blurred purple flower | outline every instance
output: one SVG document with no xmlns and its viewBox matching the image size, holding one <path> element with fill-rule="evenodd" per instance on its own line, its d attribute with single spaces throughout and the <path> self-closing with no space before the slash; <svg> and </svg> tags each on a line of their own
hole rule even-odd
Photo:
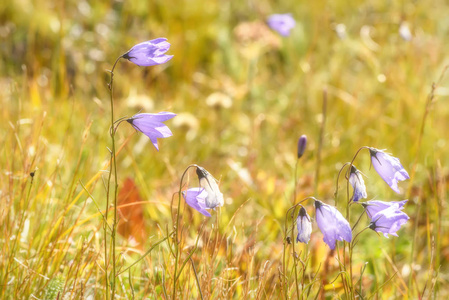
<svg viewBox="0 0 449 300">
<path fill-rule="evenodd" d="M 377 172 L 382 178 L 396 193 L 400 193 L 398 186 L 398 180 L 399 182 L 410 178 L 407 172 L 400 163 L 399 159 L 392 156 L 380 150 L 373 148 L 369 148 L 371 156 L 371 160 L 374 167 Z"/>
<path fill-rule="evenodd" d="M 362 174 L 356 167 L 352 165 L 349 178 L 349 182 L 352 186 L 354 190 L 352 201 L 356 202 L 363 198 L 367 198 L 367 194 L 365 185 L 364 180 L 362 176 Z"/>
<path fill-rule="evenodd" d="M 366 201 L 360 204 L 364 207 L 367 214 L 370 219 L 373 220 L 373 216 L 375 215 L 379 212 L 386 209 L 390 208 L 392 206 L 396 205 L 398 210 L 402 210 L 404 206 L 407 202 L 409 200 L 395 201 L 388 202 L 377 200 Z"/>
<path fill-rule="evenodd" d="M 297 156 L 298 159 L 302 157 L 305 151 L 307 143 L 307 137 L 306 135 L 302 135 L 299 139 L 298 141 Z"/>
<path fill-rule="evenodd" d="M 167 62 L 172 59 L 173 55 L 164 55 L 170 49 L 170 43 L 168 43 L 166 38 L 159 38 L 140 43 L 131 48 L 131 49 L 121 57 L 127 59 L 137 65 L 142 66 L 150 66 L 162 64 Z"/>
<path fill-rule="evenodd" d="M 400 210 L 399 206 L 400 205 L 396 203 L 385 209 L 378 212 L 372 217 L 372 221 L 369 226 L 369 228 L 377 232 L 382 232 L 387 239 L 389 234 L 397 237 L 397 232 L 400 228 L 403 225 L 410 219 L 405 213 Z"/>
<path fill-rule="evenodd" d="M 219 207 L 223 206 L 224 202 L 223 195 L 220 191 L 218 187 L 216 179 L 206 170 L 198 165 L 196 171 L 198 177 L 200 186 L 205 189 L 207 193 L 207 197 L 205 199 L 206 207 L 208 208 L 215 209 L 215 207 Z"/>
<path fill-rule="evenodd" d="M 301 207 L 298 216 L 296 220 L 298 233 L 296 241 L 308 244 L 311 235 L 312 229 L 312 223 L 310 217 L 307 213 L 304 207 Z"/>
<path fill-rule="evenodd" d="M 280 35 L 285 36 L 289 36 L 290 34 L 290 30 L 294 28 L 296 24 L 296 23 L 291 14 L 273 14 L 268 17 L 267 22 L 269 27 L 274 30 L 278 32 Z"/>
<path fill-rule="evenodd" d="M 205 200 L 207 196 L 207 193 L 205 189 L 197 187 L 193 188 L 191 188 L 186 191 L 183 191 L 182 194 L 187 204 L 205 216 L 210 217 L 211 217 L 211 214 L 205 209 L 209 209 L 206 205 Z"/>
<path fill-rule="evenodd" d="M 135 129 L 143 133 L 148 136 L 153 144 L 157 150 L 159 150 L 157 142 L 157 138 L 164 138 L 169 137 L 173 135 L 169 128 L 165 124 L 161 123 L 176 116 L 176 114 L 169 112 L 160 112 L 156 114 L 148 113 L 140 113 L 135 115 L 127 120 Z"/>
<path fill-rule="evenodd" d="M 336 244 L 336 240 L 351 242 L 352 238 L 352 233 L 350 225 L 346 219 L 342 215 L 335 207 L 325 204 L 319 200 L 315 200 L 316 216 L 316 220 L 319 228 L 324 235 L 323 239 L 326 244 L 332 249 L 334 249 Z"/>
</svg>

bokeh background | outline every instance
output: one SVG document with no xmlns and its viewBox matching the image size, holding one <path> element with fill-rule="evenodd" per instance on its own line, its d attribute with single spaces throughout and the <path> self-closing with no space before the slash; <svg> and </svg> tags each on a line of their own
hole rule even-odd
<svg viewBox="0 0 449 300">
<path fill-rule="evenodd" d="M 160 141 L 160 152 L 155 150 L 148 139 L 124 122 L 117 131 L 120 203 L 136 203 L 122 210 L 119 241 L 120 265 L 129 265 L 161 238 L 172 225 L 170 206 L 183 172 L 190 163 L 203 166 L 219 180 L 226 204 L 209 219 L 183 205 L 185 250 L 190 250 L 201 228 L 199 248 L 193 256 L 205 299 L 232 298 L 276 299 L 280 294 L 279 271 L 284 243 L 283 231 L 286 211 L 294 203 L 310 195 L 344 210 L 347 186 L 342 175 L 338 196 L 334 196 L 338 172 L 363 145 L 387 150 L 400 160 L 412 178 L 400 184 L 401 194 L 394 193 L 370 167 L 369 151 L 362 151 L 354 163 L 364 174 L 369 199 L 388 200 L 410 199 L 404 211 L 412 218 L 395 236 L 388 239 L 366 230 L 355 248 L 353 258 L 354 280 L 360 288 L 360 298 L 443 298 L 448 295 L 448 179 L 449 76 L 444 71 L 448 64 L 449 8 L 445 1 L 198 1 L 78 1 L 4 0 L 0 6 L 0 99 L 1 103 L 0 142 L 0 299 L 44 299 L 56 282 L 66 299 L 96 299 L 104 297 L 102 218 L 97 209 L 106 206 L 104 180 L 107 176 L 110 116 L 107 82 L 115 59 L 139 42 L 165 36 L 171 44 L 172 61 L 164 65 L 144 68 L 122 60 L 115 71 L 114 95 L 116 118 L 147 112 L 172 111 L 178 116 L 167 122 L 174 136 Z M 308 254 L 307 278 L 311 288 L 304 298 L 347 298 L 341 285 L 338 263 L 323 241 L 316 224 L 309 246 L 299 245 L 296 250 Z M 120 280 L 118 296 L 154 299 L 163 297 L 164 280 L 170 282 L 171 258 L 167 245 L 162 244 Z M 297 23 L 289 37 L 282 37 L 266 25 L 266 17 L 274 13 L 291 13 Z M 186 299 L 199 297 L 190 265 L 181 279 Z M 295 184 L 296 146 L 301 134 L 308 135 L 307 150 L 299 162 Z M 354 224 L 363 209 L 354 205 L 350 223 Z M 305 205 L 314 218 L 312 202 Z M 359 230 L 369 223 L 363 216 Z M 35 170 L 33 184 L 29 174 Z M 195 178 L 191 172 L 191 187 Z"/>
</svg>

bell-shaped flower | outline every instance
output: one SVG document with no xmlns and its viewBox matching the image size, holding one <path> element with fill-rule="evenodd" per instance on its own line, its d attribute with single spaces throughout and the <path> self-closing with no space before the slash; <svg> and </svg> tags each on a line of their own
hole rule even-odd
<svg viewBox="0 0 449 300">
<path fill-rule="evenodd" d="M 274 14 L 270 16 L 269 16 L 267 20 L 268 26 L 272 29 L 278 32 L 280 35 L 285 36 L 289 36 L 290 34 L 290 30 L 294 28 L 296 24 L 296 23 L 291 14 Z"/>
<path fill-rule="evenodd" d="M 364 180 L 362 176 L 362 174 L 356 167 L 352 165 L 349 177 L 349 182 L 352 186 L 354 191 L 352 201 L 356 202 L 363 198 L 367 198 L 367 194 L 365 185 Z"/>
<path fill-rule="evenodd" d="M 367 214 L 370 219 L 373 220 L 373 216 L 377 214 L 377 213 L 390 207 L 396 205 L 398 210 L 402 210 L 404 206 L 407 202 L 409 200 L 395 201 L 391 201 L 389 202 L 377 200 L 370 200 L 372 201 L 367 201 L 360 204 L 364 207 Z"/>
<path fill-rule="evenodd" d="M 173 55 L 168 55 L 164 54 L 170 49 L 170 43 L 168 43 L 166 38 L 159 38 L 140 43 L 131 48 L 131 49 L 121 57 L 127 59 L 137 65 L 142 66 L 151 66 L 156 65 L 163 64 L 167 62 L 172 59 Z"/>
<path fill-rule="evenodd" d="M 297 157 L 298 159 L 302 157 L 305 151 L 307 143 L 307 137 L 306 135 L 303 135 L 299 138 L 298 142 L 297 153 Z"/>
<path fill-rule="evenodd" d="M 176 116 L 176 114 L 169 112 L 160 112 L 156 114 L 148 113 L 141 113 L 137 114 L 130 118 L 126 120 L 128 122 L 137 130 L 143 133 L 148 136 L 156 149 L 159 150 L 157 142 L 157 138 L 164 138 L 169 137 L 173 135 L 169 128 L 165 124 L 161 123 Z"/>
<path fill-rule="evenodd" d="M 324 235 L 323 239 L 326 244 L 332 249 L 334 249 L 336 244 L 336 240 L 342 241 L 344 240 L 348 242 L 352 241 L 352 231 L 349 223 L 338 210 L 334 207 L 326 204 L 316 199 L 314 204 L 316 209 L 316 219 L 318 226 L 320 230 Z"/>
<path fill-rule="evenodd" d="M 198 165 L 196 171 L 198 176 L 200 187 L 204 189 L 207 193 L 207 198 L 206 196 L 205 202 L 207 207 L 213 209 L 216 207 L 221 207 L 224 203 L 223 194 L 221 193 L 217 184 L 217 180 L 206 170 Z"/>
<path fill-rule="evenodd" d="M 396 193 L 400 193 L 398 186 L 398 181 L 409 179 L 409 176 L 407 172 L 400 163 L 399 159 L 392 156 L 380 150 L 373 148 L 369 148 L 371 156 L 371 161 L 374 167 L 377 172 L 381 177 Z"/>
<path fill-rule="evenodd" d="M 207 193 L 205 189 L 197 187 L 195 187 L 182 192 L 183 197 L 188 205 L 196 210 L 205 216 L 210 217 L 211 217 L 211 214 L 205 209 L 210 209 L 206 205 L 205 199 L 207 198 Z"/>
<path fill-rule="evenodd" d="M 372 221 L 369 226 L 370 229 L 383 233 L 385 237 L 389 238 L 388 234 L 395 236 L 397 236 L 397 232 L 403 224 L 404 225 L 410 218 L 399 208 L 399 204 L 396 203 L 385 209 L 378 212 L 372 217 Z"/>
<path fill-rule="evenodd" d="M 311 235 L 312 229 L 312 224 L 310 216 L 307 213 L 304 207 L 301 207 L 297 218 L 296 220 L 298 233 L 296 241 L 308 244 Z"/>
</svg>

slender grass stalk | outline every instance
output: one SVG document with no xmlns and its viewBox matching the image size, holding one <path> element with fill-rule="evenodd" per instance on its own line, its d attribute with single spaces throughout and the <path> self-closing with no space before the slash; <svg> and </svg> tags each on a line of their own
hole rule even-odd
<svg viewBox="0 0 449 300">
<path fill-rule="evenodd" d="M 446 65 L 440 75 L 437 81 L 432 84 L 430 92 L 428 96 L 424 107 L 424 111 L 421 122 L 420 127 L 415 153 L 414 160 L 410 174 L 410 178 L 407 193 L 407 198 L 409 198 L 411 194 L 412 189 L 417 165 L 423 137 L 427 118 L 430 111 L 431 105 L 433 104 L 435 97 L 435 91 L 437 87 L 441 82 L 445 75 L 445 74 L 449 67 L 449 65 Z"/>
<path fill-rule="evenodd" d="M 118 276 L 123 273 L 129 270 L 130 269 L 139 262 L 143 259 L 157 246 L 162 243 L 170 237 L 173 232 L 167 236 L 157 242 L 144 254 L 138 259 L 129 266 L 123 270 L 119 272 L 119 273 L 115 275 Z"/>
<path fill-rule="evenodd" d="M 325 87 L 323 91 L 322 113 L 322 117 L 320 129 L 319 139 L 318 144 L 317 157 L 315 173 L 314 195 L 316 195 L 318 191 L 319 179 L 320 171 L 321 159 L 321 155 L 325 130 L 326 119 L 327 115 L 327 90 Z"/>
</svg>

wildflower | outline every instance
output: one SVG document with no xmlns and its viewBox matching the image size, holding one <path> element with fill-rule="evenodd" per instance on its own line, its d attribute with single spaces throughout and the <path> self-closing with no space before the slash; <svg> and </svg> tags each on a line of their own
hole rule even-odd
<svg viewBox="0 0 449 300">
<path fill-rule="evenodd" d="M 323 239 L 326 244 L 332 249 L 334 249 L 336 244 L 336 240 L 351 242 L 352 238 L 352 233 L 351 228 L 348 222 L 336 208 L 332 206 L 326 204 L 318 200 L 315 200 L 316 216 L 316 220 L 319 228 L 324 235 Z"/>
<path fill-rule="evenodd" d="M 298 142 L 297 153 L 297 157 L 298 159 L 302 157 L 305 151 L 307 143 L 307 137 L 306 135 L 303 135 L 299 138 Z"/>
<path fill-rule="evenodd" d="M 140 113 L 135 115 L 127 120 L 135 129 L 143 133 L 148 136 L 156 149 L 159 150 L 157 142 L 157 138 L 164 138 L 169 137 L 173 135 L 169 128 L 165 124 L 161 123 L 176 116 L 176 114 L 169 112 L 160 112 L 156 114 L 148 113 Z"/>
<path fill-rule="evenodd" d="M 400 228 L 403 225 L 410 219 L 405 213 L 401 211 L 398 204 L 394 204 L 387 208 L 382 210 L 377 213 L 372 217 L 372 221 L 369 226 L 369 228 L 377 232 L 382 232 L 387 239 L 389 234 L 397 237 L 397 232 Z"/>
<path fill-rule="evenodd" d="M 308 244 L 311 235 L 312 229 L 312 225 L 310 217 L 307 213 L 304 207 L 301 207 L 298 216 L 296 220 L 298 233 L 296 241 Z"/>
<path fill-rule="evenodd" d="M 353 164 L 350 171 L 349 182 L 352 186 L 354 190 L 352 201 L 356 202 L 363 198 L 367 198 L 367 194 L 365 184 L 363 179 L 362 174 Z"/>
<path fill-rule="evenodd" d="M 223 206 L 224 202 L 223 195 L 220 191 L 218 187 L 216 179 L 206 170 L 198 165 L 196 171 L 198 176 L 200 185 L 207 192 L 207 196 L 205 199 L 206 207 L 213 209 L 217 207 Z"/>
<path fill-rule="evenodd" d="M 296 23 L 291 14 L 274 14 L 270 16 L 269 16 L 267 20 L 268 26 L 272 29 L 278 32 L 280 35 L 285 36 L 289 36 L 290 34 L 290 30 L 294 28 L 296 24 Z"/>
<path fill-rule="evenodd" d="M 193 188 L 191 188 L 186 191 L 183 191 L 182 194 L 187 204 L 205 216 L 210 217 L 211 217 L 211 214 L 205 209 L 209 209 L 210 208 L 206 206 L 206 204 L 205 200 L 208 195 L 205 189 L 197 187 Z"/>
<path fill-rule="evenodd" d="M 366 213 L 373 221 L 373 216 L 377 214 L 377 213 L 381 211 L 389 208 L 394 205 L 396 205 L 398 210 L 402 210 L 404 206 L 408 200 L 396 201 L 387 202 L 378 200 L 373 200 L 365 202 L 360 204 L 365 208 Z"/>
<path fill-rule="evenodd" d="M 407 22 L 401 22 L 399 29 L 399 34 L 403 40 L 408 41 L 412 40 L 413 36 L 411 32 Z"/>
<path fill-rule="evenodd" d="M 151 66 L 156 65 L 163 64 L 167 62 L 172 59 L 173 55 L 164 55 L 170 49 L 170 43 L 168 43 L 166 38 L 158 38 L 152 40 L 140 43 L 131 48 L 131 49 L 122 56 L 123 58 L 127 59 L 137 65 L 142 66 Z"/>
<path fill-rule="evenodd" d="M 374 167 L 377 172 L 382 178 L 396 193 L 400 193 L 398 186 L 398 180 L 399 182 L 410 178 L 407 172 L 400 163 L 399 159 L 392 156 L 380 150 L 373 148 L 369 148 L 371 156 L 371 160 Z"/>
</svg>

